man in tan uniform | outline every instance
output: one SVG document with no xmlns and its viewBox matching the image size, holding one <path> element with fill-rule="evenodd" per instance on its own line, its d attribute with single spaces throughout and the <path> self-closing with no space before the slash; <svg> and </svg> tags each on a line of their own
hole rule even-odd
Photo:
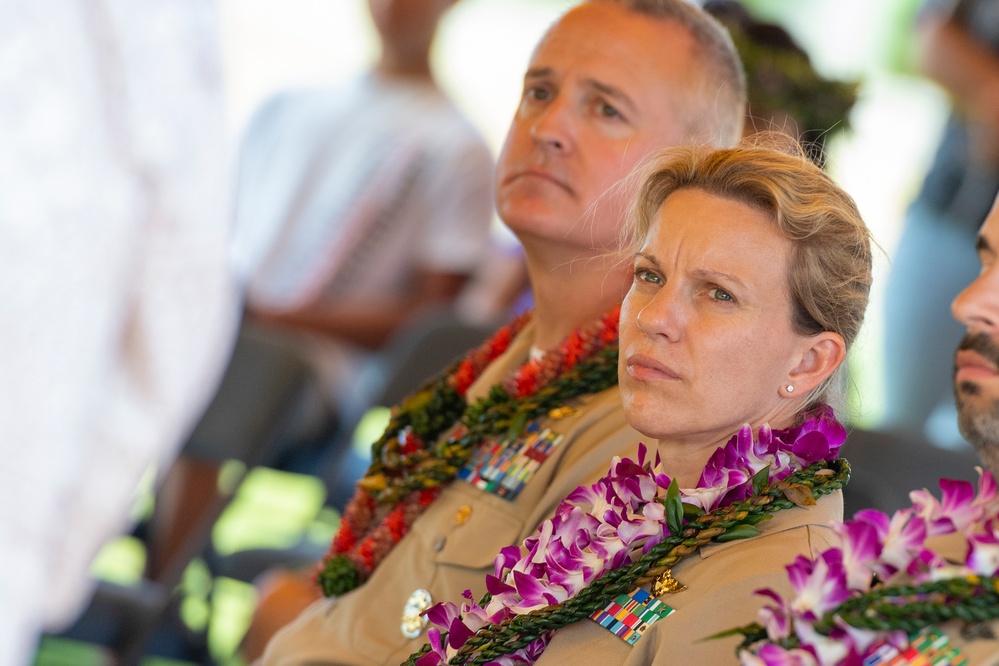
<svg viewBox="0 0 999 666">
<path fill-rule="evenodd" d="M 958 423 L 961 433 L 974 448 L 983 466 L 999 477 L 999 195 L 997 195 L 977 237 L 976 248 L 981 265 L 979 276 L 962 290 L 952 302 L 952 314 L 968 329 L 956 352 L 954 368 L 954 388 L 958 413 Z M 992 621 L 992 638 L 983 636 L 971 641 L 950 631 L 952 642 L 963 650 L 972 664 L 991 665 L 999 663 L 999 623 Z M 966 539 L 961 535 L 954 535 L 945 542 L 952 548 L 945 550 L 943 538 L 936 550 L 952 562 L 963 562 L 966 554 Z"/>
<path fill-rule="evenodd" d="M 958 423 L 961 433 L 974 448 L 983 465 L 995 475 L 999 475 L 999 261 L 999 197 L 997 197 L 979 232 L 976 247 L 981 265 L 981 273 L 956 296 L 951 305 L 953 316 L 968 329 L 956 352 L 953 383 L 958 413 Z M 964 625 L 957 622 L 946 623 L 940 627 L 947 635 L 950 646 L 958 648 L 969 665 L 984 666 L 999 664 L 999 627 L 993 620 L 990 630 L 965 631 Z M 931 537 L 928 542 L 929 547 L 952 564 L 961 565 L 966 561 L 968 542 L 965 533 L 959 532 Z M 901 574 L 895 582 L 906 585 L 909 581 Z"/>
<path fill-rule="evenodd" d="M 958 348 L 955 361 L 954 388 L 957 402 L 960 428 L 963 435 L 975 448 L 981 461 L 995 474 L 999 474 L 999 261 L 999 196 L 993 206 L 980 230 L 976 245 L 982 268 L 980 275 L 953 300 L 952 309 L 955 318 L 967 327 L 967 333 Z"/>
<path fill-rule="evenodd" d="M 734 144 L 741 135 L 745 95 L 743 72 L 726 32 L 700 9 L 682 0 L 593 0 L 574 7 L 552 26 L 535 51 L 525 77 L 524 91 L 499 161 L 496 183 L 499 215 L 523 243 L 535 299 L 534 315 L 504 351 L 484 369 L 465 395 L 468 404 L 491 397 L 490 390 L 530 365 L 541 367 L 573 341 L 573 332 L 602 317 L 611 319 L 630 282 L 630 268 L 609 256 L 616 243 L 628 193 L 617 185 L 635 165 L 659 147 L 682 143 Z M 587 390 L 523 425 L 510 417 L 478 443 L 460 478 L 447 485 L 365 581 L 350 592 L 315 602 L 273 638 L 260 662 L 265 664 L 399 664 L 427 639 L 417 611 L 439 601 L 458 599 L 465 588 L 478 598 L 497 551 L 528 536 L 570 490 L 604 475 L 612 455 L 633 455 L 640 436 L 624 422 L 614 378 L 596 390 Z M 531 432 L 548 442 L 540 465 L 534 464 L 512 494 L 484 481 L 502 451 L 521 448 Z"/>
</svg>

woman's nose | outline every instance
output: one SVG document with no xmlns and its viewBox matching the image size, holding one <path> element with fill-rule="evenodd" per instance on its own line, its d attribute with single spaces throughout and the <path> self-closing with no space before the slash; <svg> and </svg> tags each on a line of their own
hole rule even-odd
<svg viewBox="0 0 999 666">
<path fill-rule="evenodd" d="M 679 339 L 685 319 L 683 299 L 679 289 L 668 284 L 660 288 L 638 313 L 637 320 L 639 329 L 651 337 L 663 337 L 674 342 Z"/>
</svg>

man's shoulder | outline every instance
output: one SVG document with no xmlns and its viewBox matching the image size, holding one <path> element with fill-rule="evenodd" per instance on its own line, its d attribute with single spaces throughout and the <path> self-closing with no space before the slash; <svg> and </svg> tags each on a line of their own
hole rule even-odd
<svg viewBox="0 0 999 666">
<path fill-rule="evenodd" d="M 330 87 L 289 88 L 280 90 L 269 95 L 257 106 L 248 125 L 248 133 L 266 127 L 271 127 L 282 120 L 289 119 L 300 120 L 310 118 L 333 121 L 339 109 L 347 108 L 352 103 L 354 84 L 346 84 L 342 86 Z"/>
</svg>

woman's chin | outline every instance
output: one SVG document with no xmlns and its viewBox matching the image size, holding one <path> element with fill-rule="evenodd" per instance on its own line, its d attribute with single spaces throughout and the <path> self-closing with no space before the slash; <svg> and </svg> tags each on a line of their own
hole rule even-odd
<svg viewBox="0 0 999 666">
<path fill-rule="evenodd" d="M 670 429 L 663 419 L 663 412 L 660 401 L 633 399 L 624 401 L 624 409 L 625 417 L 631 427 L 641 433 L 645 439 L 646 443 L 654 443 L 650 440 L 658 440 L 663 439 L 666 432 Z"/>
</svg>

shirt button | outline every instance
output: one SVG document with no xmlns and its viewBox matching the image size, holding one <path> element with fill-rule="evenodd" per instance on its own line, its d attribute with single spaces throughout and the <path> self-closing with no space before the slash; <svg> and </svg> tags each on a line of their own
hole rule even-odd
<svg viewBox="0 0 999 666">
<path fill-rule="evenodd" d="M 436 540 L 433 546 L 434 552 L 441 552 L 446 544 L 446 538 L 444 535 L 440 535 Z"/>
</svg>

